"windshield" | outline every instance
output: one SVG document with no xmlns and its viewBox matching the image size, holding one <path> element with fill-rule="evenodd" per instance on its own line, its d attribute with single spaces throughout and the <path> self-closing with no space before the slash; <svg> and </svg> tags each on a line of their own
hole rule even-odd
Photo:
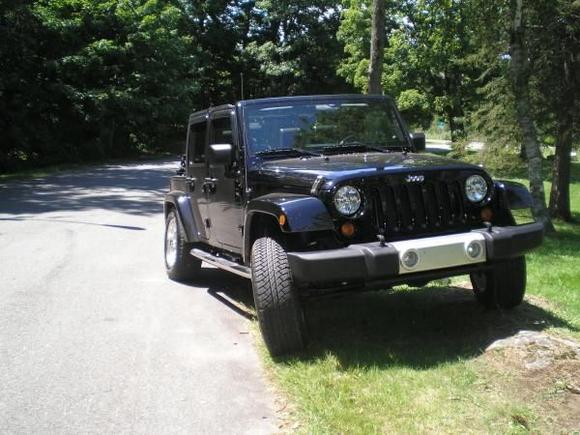
<svg viewBox="0 0 580 435">
<path fill-rule="evenodd" d="M 265 155 L 282 156 L 286 153 L 326 153 L 348 149 L 352 152 L 363 151 L 387 151 L 393 149 L 400 149 L 406 146 L 406 139 L 393 106 L 388 100 L 334 100 L 325 101 L 287 101 L 279 103 L 267 103 L 247 106 L 244 113 L 247 144 L 251 155 Z"/>
</svg>

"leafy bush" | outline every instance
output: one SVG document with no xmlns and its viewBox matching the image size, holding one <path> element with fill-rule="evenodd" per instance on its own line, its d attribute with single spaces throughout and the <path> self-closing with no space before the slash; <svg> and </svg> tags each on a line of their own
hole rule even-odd
<svg viewBox="0 0 580 435">
<path fill-rule="evenodd" d="M 397 100 L 398 107 L 407 122 L 412 125 L 418 125 L 425 129 L 429 127 L 433 118 L 428 99 L 426 95 L 415 89 L 401 91 Z"/>
</svg>

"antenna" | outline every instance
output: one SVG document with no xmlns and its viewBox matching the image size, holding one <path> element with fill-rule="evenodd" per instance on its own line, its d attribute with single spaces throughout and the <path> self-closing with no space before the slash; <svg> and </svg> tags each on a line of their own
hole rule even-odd
<svg viewBox="0 0 580 435">
<path fill-rule="evenodd" d="M 244 76 L 243 72 L 240 73 L 241 91 L 241 98 L 243 101 L 244 97 Z"/>
</svg>

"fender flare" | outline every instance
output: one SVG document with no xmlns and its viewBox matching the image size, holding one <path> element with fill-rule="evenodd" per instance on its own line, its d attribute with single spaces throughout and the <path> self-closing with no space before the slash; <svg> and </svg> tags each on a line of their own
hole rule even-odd
<svg viewBox="0 0 580 435">
<path fill-rule="evenodd" d="M 190 201 L 190 196 L 180 191 L 171 191 L 165 195 L 164 206 L 164 216 L 166 217 L 169 211 L 170 205 L 172 205 L 175 209 L 180 223 L 185 235 L 186 241 L 191 243 L 200 241 L 199 234 Z"/>
<path fill-rule="evenodd" d="M 249 202 L 246 207 L 244 227 L 244 260 L 248 262 L 251 248 L 252 238 L 251 228 L 253 219 L 257 216 L 262 215 L 267 215 L 277 220 L 282 213 L 286 216 L 286 224 L 280 229 L 285 233 L 294 233 L 320 231 L 331 230 L 335 231 L 335 226 L 326 206 L 319 198 L 313 196 L 301 194 L 271 193 L 254 199 Z"/>
<path fill-rule="evenodd" d="M 495 183 L 496 190 L 502 192 L 502 198 L 505 202 L 505 206 L 511 210 L 522 209 L 528 209 L 532 207 L 532 197 L 526 186 L 520 183 L 502 180 L 497 180 Z"/>
</svg>

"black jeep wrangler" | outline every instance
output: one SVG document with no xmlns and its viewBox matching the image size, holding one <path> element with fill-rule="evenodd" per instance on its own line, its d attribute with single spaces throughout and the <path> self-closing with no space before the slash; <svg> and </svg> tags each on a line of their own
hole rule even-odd
<svg viewBox="0 0 580 435">
<path fill-rule="evenodd" d="M 259 324 L 267 347 L 273 356 L 302 349 L 307 337 L 302 305 L 306 296 L 328 292 L 390 287 L 401 283 L 419 287 L 434 279 L 469 273 L 477 300 L 488 307 L 512 308 L 522 302 L 526 284 L 525 252 L 542 244 L 543 226 L 538 223 L 517 226 L 510 209 L 530 207 L 529 193 L 521 184 L 493 181 L 483 168 L 421 152 L 425 149 L 425 135 L 409 133 L 391 98 L 381 96 L 335 95 L 247 100 L 194 113 L 189 118 L 186 152 L 178 175 L 172 177 L 164 205 L 166 223 L 165 262 L 169 278 L 177 280 L 196 280 L 202 261 L 251 280 Z"/>
</svg>

